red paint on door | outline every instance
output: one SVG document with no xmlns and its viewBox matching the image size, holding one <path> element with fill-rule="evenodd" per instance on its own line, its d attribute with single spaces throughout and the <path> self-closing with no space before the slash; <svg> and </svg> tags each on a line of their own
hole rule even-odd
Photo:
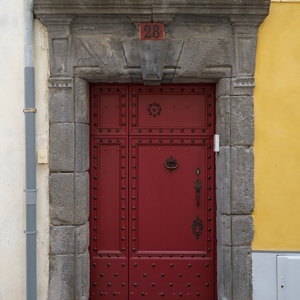
<svg viewBox="0 0 300 300">
<path fill-rule="evenodd" d="M 215 299 L 215 193 L 213 139 L 214 127 L 214 86 L 208 85 L 147 87 L 143 86 L 116 86 L 92 85 L 91 90 L 91 164 L 90 169 L 91 185 L 90 234 L 91 275 L 91 299 L 99 299 L 104 296 L 108 299 L 142 299 L 146 297 L 152 300 L 164 298 Z"/>
</svg>

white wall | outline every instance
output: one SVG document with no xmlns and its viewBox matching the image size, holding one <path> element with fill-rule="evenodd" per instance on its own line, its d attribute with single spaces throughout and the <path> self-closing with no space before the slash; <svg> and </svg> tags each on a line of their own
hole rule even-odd
<svg viewBox="0 0 300 300">
<path fill-rule="evenodd" d="M 26 299 L 25 262 L 25 195 L 23 191 L 25 187 L 25 176 L 24 117 L 23 109 L 24 105 L 24 76 L 23 33 L 24 29 L 23 20 L 23 1 L 18 0 L 0 1 L 0 155 L 0 281 L 0 300 L 13 299 Z M 47 299 L 48 289 L 49 217 L 48 201 L 48 165 L 37 165 L 38 183 L 37 205 L 38 251 L 38 299 Z M 48 67 L 47 59 L 45 31 L 37 21 L 35 22 L 36 60 L 37 114 L 37 149 L 41 148 L 48 149 L 47 91 L 46 87 Z"/>
<path fill-rule="evenodd" d="M 35 20 L 34 27 L 35 74 L 36 95 L 36 106 L 37 110 L 36 119 L 36 140 L 37 150 L 49 150 L 49 131 L 48 108 L 48 87 L 49 65 L 47 32 L 43 25 L 37 20 Z M 48 189 L 49 171 L 49 164 L 38 164 L 37 167 L 37 227 L 38 231 L 37 238 L 37 270 L 38 278 L 37 285 L 38 295 L 37 299 L 48 299 L 49 267 L 49 228 L 50 224 L 49 213 L 49 193 Z"/>
</svg>

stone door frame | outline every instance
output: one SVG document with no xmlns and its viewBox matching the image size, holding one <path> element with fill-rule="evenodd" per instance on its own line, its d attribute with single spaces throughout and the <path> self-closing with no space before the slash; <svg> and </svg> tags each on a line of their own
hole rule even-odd
<svg viewBox="0 0 300 300">
<path fill-rule="evenodd" d="M 216 83 L 216 133 L 220 135 L 220 151 L 216 154 L 217 242 L 217 279 L 218 299 L 245 300 L 252 300 L 252 254 L 253 224 L 252 211 L 254 207 L 254 160 L 253 149 L 254 131 L 253 108 L 254 70 L 257 33 L 258 27 L 268 12 L 269 1 L 263 1 L 263 6 L 244 0 L 239 8 L 232 7 L 231 1 L 219 0 L 227 5 L 227 10 L 215 10 L 212 6 L 209 15 L 205 15 L 205 8 L 196 11 L 192 7 L 188 17 L 198 26 L 202 24 L 211 31 L 207 43 L 202 40 L 196 42 L 190 41 L 189 50 L 195 54 L 195 63 L 202 62 L 201 68 L 193 69 L 193 60 L 190 69 L 184 69 L 184 64 L 191 62 L 183 56 L 188 54 L 177 35 L 176 41 L 166 38 L 166 42 L 154 45 L 148 42 L 143 44 L 137 39 L 133 41 L 134 47 L 123 43 L 123 49 L 128 67 L 103 63 L 96 53 L 94 59 L 100 62 L 96 67 L 87 58 L 82 66 L 74 57 L 86 57 L 86 48 L 91 54 L 96 41 L 89 40 L 80 51 L 75 44 L 79 34 L 85 28 L 84 36 L 89 38 L 94 30 L 92 25 L 85 22 L 84 26 L 90 26 L 90 31 L 84 27 L 80 14 L 75 14 L 72 5 L 53 8 L 49 0 L 36 0 L 35 13 L 48 28 L 50 61 L 49 96 L 50 134 L 50 268 L 49 299 L 89 299 L 89 256 L 88 252 L 89 238 L 89 107 L 89 83 L 95 82 L 142 83 L 148 84 L 212 82 Z M 171 10 L 172 14 L 163 9 L 157 20 L 168 23 L 170 32 L 182 25 L 182 41 L 187 37 L 183 34 L 192 25 L 187 23 L 181 8 Z M 149 14 L 135 15 L 120 20 L 126 26 L 149 18 Z M 215 65 L 202 63 L 203 57 L 197 55 L 200 45 L 207 48 L 207 56 Z M 216 45 L 224 47 L 226 54 L 221 62 Z M 218 39 L 223 28 L 228 31 L 223 39 Z M 109 53 L 117 51 L 119 37 Z M 104 15 L 104 19 L 116 20 L 112 15 Z M 177 54 L 177 65 L 172 66 L 172 60 Z M 96 50 L 107 51 L 102 44 Z M 136 45 L 139 49 L 136 53 L 132 52 Z M 94 14 L 88 8 L 85 13 Z M 137 62 L 133 67 L 131 60 Z M 149 64 L 149 59 L 155 63 Z M 150 13 L 152 20 L 154 15 Z"/>
</svg>

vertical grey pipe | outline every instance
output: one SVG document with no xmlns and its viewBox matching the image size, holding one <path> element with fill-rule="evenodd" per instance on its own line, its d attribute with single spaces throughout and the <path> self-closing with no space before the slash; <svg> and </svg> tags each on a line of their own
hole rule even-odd
<svg viewBox="0 0 300 300">
<path fill-rule="evenodd" d="M 36 269 L 36 199 L 36 146 L 35 119 L 35 115 L 36 111 L 35 106 L 34 64 L 33 35 L 33 0 L 25 0 L 24 3 L 24 55 L 25 62 L 24 67 L 24 73 L 25 105 L 24 109 L 25 117 L 25 149 L 26 187 L 25 191 L 26 195 L 26 274 L 26 300 L 36 300 L 37 296 Z"/>
</svg>

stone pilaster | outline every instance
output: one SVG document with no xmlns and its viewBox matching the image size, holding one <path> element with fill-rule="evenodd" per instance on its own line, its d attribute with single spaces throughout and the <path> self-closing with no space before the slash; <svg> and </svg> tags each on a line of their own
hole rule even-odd
<svg viewBox="0 0 300 300">
<path fill-rule="evenodd" d="M 88 90 L 87 83 L 78 79 L 74 80 L 72 73 L 72 63 L 71 54 L 72 42 L 70 29 L 73 17 L 69 16 L 65 18 L 47 16 L 42 18 L 47 24 L 49 35 L 50 68 L 49 89 L 50 150 L 50 217 L 51 221 L 50 236 L 50 282 L 49 299 L 81 299 L 88 299 L 89 285 L 89 257 L 88 253 L 89 237 L 89 225 L 88 221 L 89 211 L 89 177 L 88 173 L 89 165 L 89 124 L 88 101 Z"/>
</svg>

